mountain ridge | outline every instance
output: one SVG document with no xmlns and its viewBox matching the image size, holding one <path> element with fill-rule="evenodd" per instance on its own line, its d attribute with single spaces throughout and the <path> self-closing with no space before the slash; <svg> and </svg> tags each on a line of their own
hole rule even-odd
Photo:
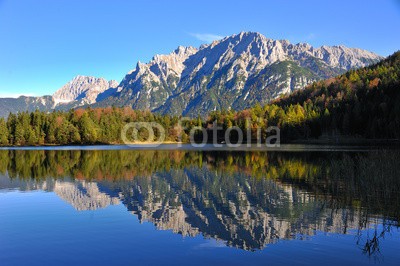
<svg viewBox="0 0 400 266">
<path fill-rule="evenodd" d="M 314 81 L 335 76 L 353 68 L 362 67 L 378 61 L 383 58 L 371 52 L 356 48 L 348 48 L 342 45 L 338 46 L 323 46 L 316 48 L 304 43 L 293 44 L 285 40 L 272 40 L 259 33 L 249 32 L 244 32 L 201 46 L 198 50 L 193 49 L 183 57 L 179 65 L 184 65 L 182 72 L 178 73 L 169 72 L 168 60 L 162 61 L 162 57 L 154 57 L 148 64 L 138 63 L 136 68 L 127 75 L 120 84 L 120 92 L 95 105 L 102 107 L 111 105 L 124 106 L 130 106 L 135 109 L 147 109 L 165 114 L 195 116 L 199 114 L 205 116 L 209 111 L 225 109 L 231 109 L 237 110 L 247 108 L 257 103 L 264 104 L 284 93 L 288 93 L 304 87 Z M 160 65 L 164 66 L 164 72 L 160 72 Z M 175 51 L 168 56 L 174 56 Z M 163 73 L 170 73 L 166 77 Z"/>
<path fill-rule="evenodd" d="M 63 110 L 80 107 L 130 106 L 134 109 L 148 110 L 165 114 L 191 116 L 206 116 L 210 111 L 230 109 L 239 110 L 248 108 L 258 103 L 265 104 L 280 96 L 303 88 L 312 82 L 336 76 L 354 68 L 363 67 L 379 61 L 382 57 L 371 52 L 357 48 L 349 48 L 343 45 L 314 47 L 306 43 L 291 44 L 288 40 L 272 40 L 257 32 L 243 32 L 203 45 L 198 48 L 180 46 L 169 54 L 156 55 L 147 63 L 138 62 L 135 68 L 128 72 L 120 83 L 90 76 L 78 76 L 59 89 L 51 96 L 18 98 L 14 99 L 0 99 L 0 116 L 6 117 L 9 112 L 30 111 L 37 109 L 44 111 Z"/>
<path fill-rule="evenodd" d="M 56 103 L 68 103 L 80 100 L 84 103 L 90 104 L 95 103 L 98 96 L 103 93 L 108 89 L 117 87 L 118 83 L 114 80 L 107 81 L 103 78 L 99 78 L 91 76 L 84 76 L 78 75 L 62 87 L 55 92 L 52 96 Z"/>
<path fill-rule="evenodd" d="M 32 96 L 21 96 L 17 98 L 0 98 L 0 117 L 5 117 L 10 113 L 14 113 L 26 111 L 31 112 L 38 110 L 42 111 L 63 110 L 67 110 L 94 103 L 99 99 L 103 99 L 116 92 L 118 83 L 114 80 L 107 81 L 103 78 L 99 78 L 91 76 L 87 76 L 77 75 L 70 81 L 60 88 L 52 95 L 48 95 L 36 97 Z"/>
</svg>

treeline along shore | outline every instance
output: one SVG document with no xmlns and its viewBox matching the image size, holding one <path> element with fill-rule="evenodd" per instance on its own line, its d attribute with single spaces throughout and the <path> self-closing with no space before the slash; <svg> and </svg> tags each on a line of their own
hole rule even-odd
<svg viewBox="0 0 400 266">
<path fill-rule="evenodd" d="M 129 107 L 117 107 L 77 109 L 66 112 L 57 111 L 49 113 L 37 111 L 31 113 L 25 112 L 10 115 L 5 119 L 0 117 L 0 146 L 64 145 L 114 144 L 123 143 L 121 133 L 125 125 L 132 122 L 155 122 L 161 125 L 165 132 L 165 141 L 176 142 L 190 142 L 190 132 L 195 132 L 194 140 L 202 139 L 205 133 L 218 126 L 217 139 L 227 136 L 231 141 L 266 140 L 268 136 L 267 129 L 272 126 L 278 127 L 281 143 L 299 140 L 307 141 L 337 139 L 365 139 L 397 141 L 400 137 L 400 51 L 374 65 L 351 71 L 331 79 L 316 82 L 289 95 L 283 95 L 265 106 L 257 105 L 252 108 L 240 111 L 227 110 L 213 111 L 206 117 L 183 119 L 177 116 L 163 115 L 144 110 L 133 110 Z M 149 139 L 149 131 L 143 128 L 138 130 L 137 141 L 157 141 L 161 132 L 155 130 L 154 139 Z M 247 133 L 240 139 L 237 130 L 227 130 L 233 127 Z M 208 133 L 208 141 L 215 135 Z"/>
</svg>

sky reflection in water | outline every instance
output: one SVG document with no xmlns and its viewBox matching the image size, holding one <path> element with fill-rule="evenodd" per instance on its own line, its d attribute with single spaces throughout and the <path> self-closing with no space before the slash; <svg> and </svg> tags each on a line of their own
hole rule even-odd
<svg viewBox="0 0 400 266">
<path fill-rule="evenodd" d="M 359 264 L 371 263 L 394 264 L 400 260 L 398 220 L 399 212 L 400 171 L 397 167 L 400 151 L 390 150 L 357 152 L 343 151 L 332 152 L 322 151 L 294 152 L 262 151 L 106 150 L 1 150 L 0 155 L 0 259 L 5 265 L 54 263 L 61 264 L 106 264 L 110 263 L 185 264 L 223 263 L 240 264 L 290 263 Z"/>
</svg>

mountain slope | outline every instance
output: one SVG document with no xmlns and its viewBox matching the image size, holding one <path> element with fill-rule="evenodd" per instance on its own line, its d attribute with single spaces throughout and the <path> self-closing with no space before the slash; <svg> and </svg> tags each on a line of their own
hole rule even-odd
<svg viewBox="0 0 400 266">
<path fill-rule="evenodd" d="M 0 98 L 0 117 L 5 117 L 10 113 L 16 113 L 25 111 L 32 112 L 36 110 L 44 111 L 61 110 L 67 110 L 81 106 L 95 103 L 96 101 L 100 101 L 117 92 L 118 83 L 114 80 L 108 81 L 102 78 L 98 78 L 87 76 L 77 76 L 55 92 L 52 96 L 32 97 L 28 97 L 22 96 L 18 98 Z"/>
<path fill-rule="evenodd" d="M 318 131 L 328 135 L 336 136 L 340 134 L 344 135 L 359 136 L 372 139 L 400 139 L 400 52 L 397 52 L 376 64 L 368 67 L 350 71 L 337 77 L 315 83 L 303 90 L 290 95 L 276 101 L 275 104 L 283 108 L 287 108 L 292 105 L 303 105 L 309 110 L 313 110 L 317 115 L 310 117 L 308 123 L 312 128 L 316 128 L 320 127 Z"/>
<path fill-rule="evenodd" d="M 58 90 L 53 94 L 53 98 L 56 103 L 69 103 L 75 101 L 77 101 L 83 104 L 92 104 L 96 102 L 97 97 L 103 93 L 107 90 L 111 88 L 115 88 L 119 85 L 115 80 L 108 81 L 102 78 L 98 78 L 86 76 L 82 76 L 78 75 L 72 80 L 66 84 Z"/>
<path fill-rule="evenodd" d="M 380 56 L 364 50 L 342 46 L 322 46 L 317 49 L 306 43 L 292 44 L 285 40 L 273 40 L 254 32 L 243 32 L 197 48 L 181 46 L 168 55 L 157 55 L 147 64 L 138 62 L 135 69 L 128 73 L 120 84 L 101 78 L 78 76 L 66 84 L 51 96 L 37 97 L 23 97 L 16 99 L 0 99 L 0 117 L 5 117 L 10 112 L 31 111 L 38 109 L 43 111 L 66 110 L 83 106 L 103 107 L 112 106 L 129 106 L 135 109 L 147 110 L 164 114 L 181 115 L 194 117 L 199 115 L 205 117 L 212 110 L 240 110 L 252 107 L 257 103 L 265 104 L 283 94 L 288 94 L 318 80 L 334 77 L 351 69 L 363 67 L 381 60 Z"/>
<path fill-rule="evenodd" d="M 371 139 L 398 141 L 400 137 L 400 51 L 392 55 L 376 64 L 367 67 L 349 71 L 336 77 L 312 83 L 308 86 L 289 95 L 275 100 L 263 107 L 258 106 L 238 112 L 229 111 L 221 112 L 212 112 L 206 124 L 211 124 L 216 120 L 223 125 L 245 125 L 244 120 L 256 117 L 261 119 L 255 123 L 259 126 L 278 126 L 281 131 L 281 138 L 283 142 L 295 139 L 321 138 L 322 142 L 334 142 L 362 141 L 370 144 Z"/>
<path fill-rule="evenodd" d="M 45 111 L 51 110 L 54 107 L 55 103 L 52 96 L 32 97 L 21 96 L 17 98 L 0 98 L 0 117 L 7 117 L 9 113 L 16 113 L 25 111 L 32 112 L 36 110 Z"/>
<path fill-rule="evenodd" d="M 137 63 L 136 69 L 127 74 L 120 84 L 121 91 L 104 101 L 100 102 L 97 106 L 109 106 L 113 105 L 120 106 L 131 106 L 135 109 L 148 109 L 153 110 L 159 107 L 173 95 L 181 78 L 182 71 L 186 68 L 184 63 L 191 55 L 195 54 L 198 50 L 192 47 L 183 47 L 181 46 L 169 55 L 156 55 L 147 65 L 140 62 Z"/>
<path fill-rule="evenodd" d="M 170 55 L 156 56 L 147 64 L 138 63 L 135 70 L 131 71 L 120 84 L 121 91 L 99 103 L 95 106 L 107 106 L 111 105 L 124 106 L 128 105 L 135 109 L 147 109 L 165 114 L 196 116 L 200 114 L 204 116 L 212 110 L 231 109 L 237 110 L 250 107 L 257 103 L 264 104 L 281 95 L 301 88 L 314 81 L 335 76 L 353 68 L 359 68 L 378 61 L 383 58 L 368 51 L 340 46 L 314 48 L 308 44 L 291 44 L 287 41 L 269 39 L 259 33 L 249 32 L 243 32 L 195 49 L 191 47 L 180 47 Z"/>
</svg>

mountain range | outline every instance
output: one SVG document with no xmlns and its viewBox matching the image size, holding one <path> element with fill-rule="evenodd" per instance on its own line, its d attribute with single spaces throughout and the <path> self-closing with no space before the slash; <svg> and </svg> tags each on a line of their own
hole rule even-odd
<svg viewBox="0 0 400 266">
<path fill-rule="evenodd" d="M 155 55 L 149 63 L 138 62 L 135 68 L 128 73 L 120 83 L 99 78 L 84 76 L 78 76 L 56 91 L 52 96 L 8 98 L 0 99 L 0 117 L 6 117 L 10 112 L 31 111 L 38 109 L 43 111 L 64 110 L 80 107 L 130 106 L 134 109 L 144 109 L 165 114 L 191 116 L 206 116 L 210 111 L 228 109 L 239 110 L 251 107 L 257 103 L 264 104 L 282 95 L 298 90 L 315 81 L 336 76 L 349 70 L 366 66 L 380 61 L 383 57 L 368 51 L 356 48 L 348 48 L 344 46 L 323 46 L 315 48 L 305 43 L 292 44 L 286 40 L 273 40 L 255 32 L 242 32 L 197 48 L 181 46 L 168 55 Z"/>
</svg>

